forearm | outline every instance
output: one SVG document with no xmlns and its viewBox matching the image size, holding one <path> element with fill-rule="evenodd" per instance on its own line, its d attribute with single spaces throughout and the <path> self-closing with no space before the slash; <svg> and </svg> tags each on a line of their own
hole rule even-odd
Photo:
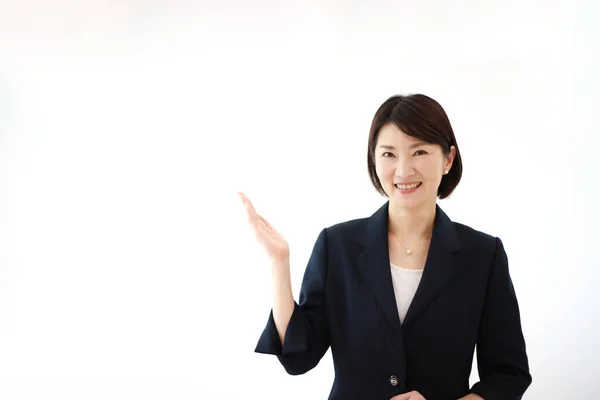
<svg viewBox="0 0 600 400">
<path fill-rule="evenodd" d="M 295 305 L 291 285 L 289 259 L 284 261 L 273 263 L 272 268 L 273 300 L 273 317 L 282 346 L 283 346 L 284 340 L 288 325 L 294 310 Z"/>
</svg>

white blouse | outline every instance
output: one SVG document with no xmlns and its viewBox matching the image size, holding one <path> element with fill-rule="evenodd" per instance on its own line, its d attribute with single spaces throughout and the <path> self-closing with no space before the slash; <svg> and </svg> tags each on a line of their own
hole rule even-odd
<svg viewBox="0 0 600 400">
<path fill-rule="evenodd" d="M 414 270 L 403 268 L 394 264 L 390 264 L 393 287 L 398 311 L 401 323 L 403 323 L 405 317 L 410 304 L 414 296 L 421 279 L 423 271 L 423 269 L 419 270 Z"/>
</svg>

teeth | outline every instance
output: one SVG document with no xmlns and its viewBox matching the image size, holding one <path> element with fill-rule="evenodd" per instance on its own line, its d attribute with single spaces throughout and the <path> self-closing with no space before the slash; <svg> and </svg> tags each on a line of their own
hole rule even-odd
<svg viewBox="0 0 600 400">
<path fill-rule="evenodd" d="M 415 188 L 421 184 L 421 182 L 418 182 L 413 184 L 407 185 L 401 185 L 397 184 L 395 185 L 398 189 L 405 190 L 411 189 Z"/>
</svg>

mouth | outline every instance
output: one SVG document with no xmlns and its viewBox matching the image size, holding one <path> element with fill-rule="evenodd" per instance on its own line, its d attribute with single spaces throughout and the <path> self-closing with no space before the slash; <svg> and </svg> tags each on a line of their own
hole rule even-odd
<svg viewBox="0 0 600 400">
<path fill-rule="evenodd" d="M 417 182 L 410 184 L 406 185 L 398 184 L 394 184 L 394 185 L 398 190 L 405 191 L 416 189 L 422 185 L 422 182 Z"/>
</svg>

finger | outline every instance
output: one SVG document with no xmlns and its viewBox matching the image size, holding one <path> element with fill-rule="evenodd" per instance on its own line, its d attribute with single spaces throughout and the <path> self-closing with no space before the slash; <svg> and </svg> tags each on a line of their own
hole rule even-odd
<svg viewBox="0 0 600 400">
<path fill-rule="evenodd" d="M 261 216 L 255 212 L 250 211 L 249 214 L 248 219 L 250 223 L 254 228 L 257 235 L 260 235 L 269 232 L 273 231 L 273 230 L 265 219 Z"/>
<path fill-rule="evenodd" d="M 247 197 L 241 192 L 238 192 L 238 195 L 243 204 L 245 205 L 247 201 Z"/>
<path fill-rule="evenodd" d="M 249 221 L 255 229 L 256 234 L 260 236 L 261 232 L 271 231 L 275 231 L 275 229 L 271 226 L 269 222 L 256 212 L 250 200 L 242 193 L 238 192 L 243 201 L 248 214 L 248 219 Z"/>
<path fill-rule="evenodd" d="M 258 215 L 258 217 L 261 221 L 267 228 L 271 230 L 275 230 L 271 224 L 265 219 L 262 216 Z"/>
<path fill-rule="evenodd" d="M 257 213 L 252 204 L 250 200 L 246 198 L 246 208 L 248 212 L 250 217 L 257 223 L 260 225 L 264 225 L 266 228 L 275 230 L 274 229 L 261 215 Z"/>
<path fill-rule="evenodd" d="M 252 204 L 248 198 L 243 195 L 244 194 L 239 193 L 239 194 L 249 218 L 251 217 L 255 218 L 258 215 Z"/>
<path fill-rule="evenodd" d="M 258 214 L 251 201 L 247 198 L 246 199 L 246 208 L 248 211 L 250 213 L 255 216 L 258 216 Z"/>
<path fill-rule="evenodd" d="M 261 220 L 259 215 L 251 211 L 248 211 L 248 220 L 249 222 L 253 227 L 257 233 L 260 231 L 265 231 L 268 229 L 267 228 L 263 221 Z"/>
<path fill-rule="evenodd" d="M 241 200 L 244 205 L 250 205 L 251 203 L 249 199 L 246 195 L 241 192 L 238 192 L 238 196 L 239 196 Z"/>
<path fill-rule="evenodd" d="M 259 223 L 265 230 L 269 230 L 270 228 L 265 221 L 260 215 L 258 215 L 258 219 Z"/>
</svg>

